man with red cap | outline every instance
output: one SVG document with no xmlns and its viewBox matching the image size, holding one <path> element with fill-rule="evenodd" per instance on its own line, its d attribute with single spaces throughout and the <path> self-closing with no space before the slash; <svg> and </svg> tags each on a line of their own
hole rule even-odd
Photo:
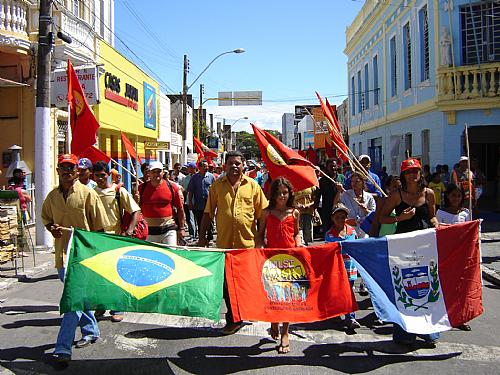
<svg viewBox="0 0 500 375">
<path fill-rule="evenodd" d="M 55 239 L 55 264 L 59 277 L 63 282 L 65 273 L 64 259 L 71 232 L 67 228 L 76 228 L 93 231 L 103 231 L 109 224 L 104 206 L 96 192 L 78 181 L 78 158 L 72 154 L 63 154 L 58 157 L 57 171 L 59 178 L 59 185 L 50 192 L 43 203 L 41 217 L 43 224 Z M 96 320 L 92 311 L 78 311 L 65 313 L 63 317 L 53 355 L 55 360 L 59 362 L 70 362 L 73 343 L 77 326 L 81 327 L 82 339 L 75 344 L 78 349 L 96 341 L 100 335 Z"/>
</svg>

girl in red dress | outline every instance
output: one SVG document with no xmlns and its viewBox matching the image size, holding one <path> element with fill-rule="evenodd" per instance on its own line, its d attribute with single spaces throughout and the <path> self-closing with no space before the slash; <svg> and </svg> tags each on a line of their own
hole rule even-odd
<svg viewBox="0 0 500 375">
<path fill-rule="evenodd" d="M 270 190 L 270 200 L 268 208 L 264 211 L 259 223 L 259 229 L 256 240 L 256 247 L 277 248 L 289 248 L 301 246 L 301 239 L 299 231 L 299 211 L 293 207 L 293 188 L 288 180 L 280 177 L 273 181 Z M 280 345 L 277 347 L 278 353 L 283 354 L 290 352 L 289 341 L 289 322 L 283 322 L 281 329 L 281 338 Z M 271 337 L 277 341 L 280 337 L 279 322 L 272 322 L 270 330 Z"/>
</svg>

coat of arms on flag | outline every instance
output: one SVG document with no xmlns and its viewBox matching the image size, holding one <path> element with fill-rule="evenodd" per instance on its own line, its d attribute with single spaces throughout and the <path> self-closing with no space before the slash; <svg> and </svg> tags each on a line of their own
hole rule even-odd
<svg viewBox="0 0 500 375">
<path fill-rule="evenodd" d="M 378 238 L 341 242 L 342 248 L 355 262 L 370 292 L 373 306 L 378 317 L 385 321 L 396 323 L 408 332 L 423 334 L 433 333 L 447 330 L 465 323 L 480 315 L 483 311 L 479 240 L 479 221 L 476 221 L 394 235 Z"/>
</svg>

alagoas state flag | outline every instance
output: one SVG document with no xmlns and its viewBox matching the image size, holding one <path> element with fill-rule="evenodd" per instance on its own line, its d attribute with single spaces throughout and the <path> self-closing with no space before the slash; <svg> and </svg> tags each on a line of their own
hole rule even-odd
<svg viewBox="0 0 500 375">
<path fill-rule="evenodd" d="M 224 252 L 216 252 L 177 250 L 128 237 L 87 231 L 75 229 L 69 244 L 69 256 L 67 264 L 64 289 L 60 304 L 60 312 L 91 310 L 97 309 L 136 312 L 151 312 L 186 316 L 203 317 L 219 321 L 224 271 Z"/>
<path fill-rule="evenodd" d="M 256 320 L 268 322 L 312 322 L 326 319 L 357 310 L 357 305 L 347 275 L 338 243 L 329 243 L 316 246 L 302 247 L 287 249 L 249 249 L 226 252 L 226 278 L 234 320 Z"/>
<path fill-rule="evenodd" d="M 480 261 L 479 220 L 475 221 L 383 237 L 341 242 L 342 248 L 354 261 L 369 290 L 373 306 L 378 317 L 384 321 L 396 323 L 409 333 L 426 334 L 448 330 L 463 324 L 478 316 L 483 312 L 482 299 L 482 287 Z"/>
</svg>

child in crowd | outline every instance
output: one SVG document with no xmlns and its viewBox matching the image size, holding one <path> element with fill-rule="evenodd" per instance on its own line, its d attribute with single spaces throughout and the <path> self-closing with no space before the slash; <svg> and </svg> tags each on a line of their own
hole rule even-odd
<svg viewBox="0 0 500 375">
<path fill-rule="evenodd" d="M 353 240 L 357 238 L 356 232 L 354 228 L 346 223 L 347 218 L 349 214 L 349 209 L 341 203 L 337 203 L 333 208 L 331 216 L 332 226 L 329 231 L 325 235 L 325 242 L 340 242 L 346 240 Z M 352 288 L 357 277 L 357 270 L 352 259 L 346 254 L 342 254 L 350 285 Z M 352 312 L 345 315 L 345 324 L 348 329 L 353 329 L 360 328 L 360 325 L 355 318 L 355 313 Z"/>
<path fill-rule="evenodd" d="M 299 211 L 293 207 L 293 188 L 288 180 L 280 177 L 273 181 L 270 188 L 270 196 L 268 208 L 264 210 L 263 214 L 259 222 L 259 230 L 256 237 L 256 247 L 279 248 L 291 248 L 301 246 L 301 238 L 299 230 Z M 285 354 L 290 351 L 289 340 L 289 322 L 283 322 L 281 332 L 281 340 L 277 350 L 279 354 Z M 272 322 L 270 330 L 271 337 L 276 340 L 280 339 L 279 322 Z"/>
<path fill-rule="evenodd" d="M 454 183 L 450 183 L 447 188 L 444 195 L 444 207 L 437 210 L 436 217 L 440 225 L 447 225 L 469 221 L 471 220 L 470 212 L 467 208 L 463 208 L 463 204 L 465 196 L 461 188 Z M 455 328 L 466 331 L 470 331 L 471 327 L 467 324 L 463 324 Z"/>
<path fill-rule="evenodd" d="M 446 188 L 444 184 L 441 180 L 441 174 L 436 172 L 436 173 L 432 174 L 431 180 L 428 185 L 428 187 L 434 191 L 435 199 L 435 203 L 436 209 L 439 209 L 442 203 L 442 195 L 444 192 Z"/>
</svg>

